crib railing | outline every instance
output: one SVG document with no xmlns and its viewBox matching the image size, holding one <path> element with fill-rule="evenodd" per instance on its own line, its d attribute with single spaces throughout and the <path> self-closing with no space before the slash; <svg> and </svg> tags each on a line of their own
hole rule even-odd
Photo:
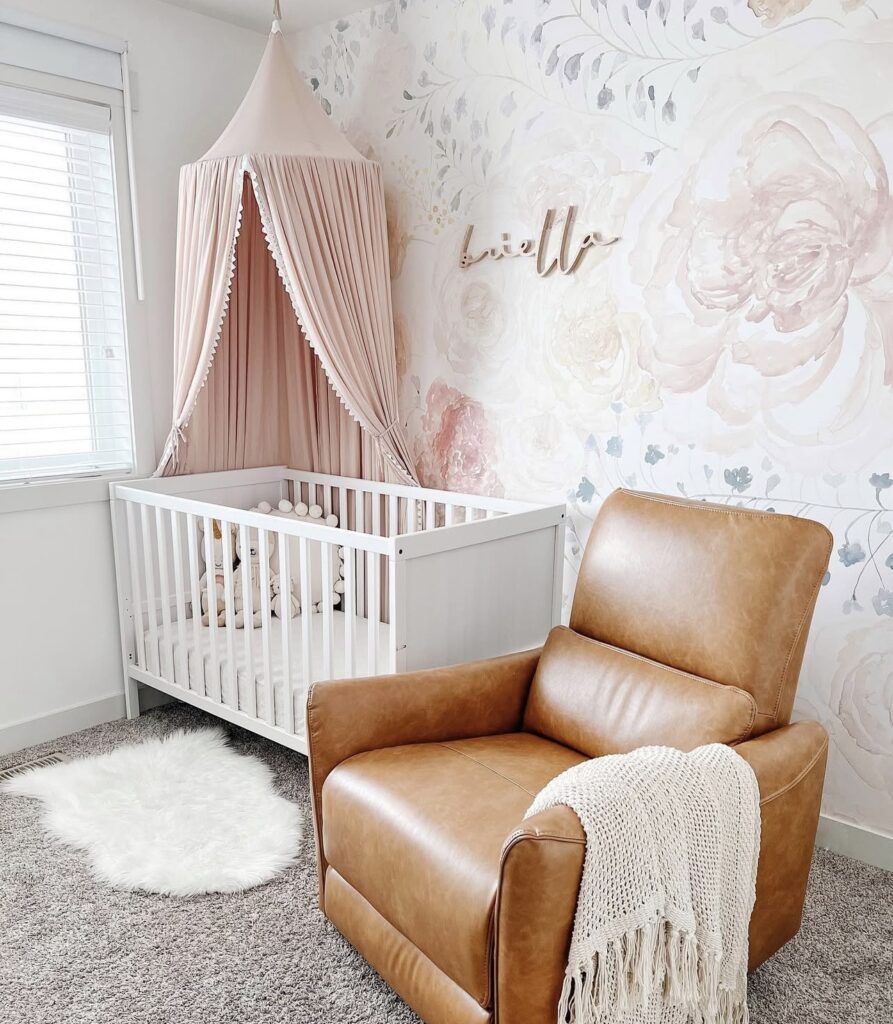
<svg viewBox="0 0 893 1024">
<path fill-rule="evenodd" d="M 334 514 L 339 517 L 341 526 L 379 536 L 392 537 L 480 520 L 519 511 L 526 504 L 498 498 L 465 495 L 432 489 L 368 481 L 354 480 L 288 469 L 283 471 L 283 477 L 290 482 L 290 497 L 293 502 L 302 501 L 309 506 L 318 505 L 325 515 Z"/>
</svg>

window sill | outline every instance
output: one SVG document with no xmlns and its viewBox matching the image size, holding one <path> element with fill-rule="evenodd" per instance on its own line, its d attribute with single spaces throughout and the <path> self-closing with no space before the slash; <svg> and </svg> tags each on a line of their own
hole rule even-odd
<svg viewBox="0 0 893 1024">
<path fill-rule="evenodd" d="M 135 471 L 128 474 L 112 474 L 78 479 L 71 478 L 27 484 L 17 483 L 0 486 L 0 515 L 17 512 L 56 508 L 92 503 L 109 502 L 109 484 L 139 479 L 143 476 Z"/>
</svg>

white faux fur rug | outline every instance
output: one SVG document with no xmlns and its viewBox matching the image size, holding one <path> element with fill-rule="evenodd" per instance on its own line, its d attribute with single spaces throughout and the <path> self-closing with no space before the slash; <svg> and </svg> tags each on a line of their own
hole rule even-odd
<svg viewBox="0 0 893 1024">
<path fill-rule="evenodd" d="M 275 793 L 271 770 L 256 758 L 238 754 L 229 747 L 223 732 L 215 729 L 173 733 L 169 736 L 119 748 L 107 754 L 37 769 L 3 783 L 5 792 L 37 798 L 44 802 L 44 825 L 55 838 L 85 851 L 95 874 L 115 887 L 184 896 L 210 892 L 237 892 L 266 882 L 294 861 L 299 847 L 301 816 L 297 806 Z"/>
</svg>

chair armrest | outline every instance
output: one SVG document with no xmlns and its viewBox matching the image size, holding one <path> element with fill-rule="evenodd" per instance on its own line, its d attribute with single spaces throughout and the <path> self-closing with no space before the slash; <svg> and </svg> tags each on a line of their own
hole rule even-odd
<svg viewBox="0 0 893 1024">
<path fill-rule="evenodd" d="M 321 844 L 321 790 L 328 775 L 338 764 L 358 753 L 393 746 L 497 734 L 520 729 L 527 695 L 541 653 L 540 649 L 448 667 L 401 674 L 318 682 L 310 688 L 307 704 L 307 731 L 310 765 L 311 797 L 319 863 L 321 897 L 326 866 Z"/>
<path fill-rule="evenodd" d="M 754 969 L 797 933 L 800 926 L 820 809 L 828 746 L 828 734 L 818 722 L 804 721 L 778 728 L 734 747 L 750 764 L 759 784 L 761 816 L 761 846 L 758 866 L 756 900 L 750 924 L 749 967 Z"/>
<path fill-rule="evenodd" d="M 560 805 L 545 810 L 523 821 L 507 839 L 502 851 L 495 917 L 496 923 L 494 950 L 495 1019 L 523 1021 L 527 1024 L 554 1024 L 566 967 L 585 853 L 585 833 L 575 813 L 568 806 Z"/>
</svg>

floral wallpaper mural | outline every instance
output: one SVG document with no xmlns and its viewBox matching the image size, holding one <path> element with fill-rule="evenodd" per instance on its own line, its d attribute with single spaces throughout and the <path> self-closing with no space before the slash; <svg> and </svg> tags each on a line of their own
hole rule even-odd
<svg viewBox="0 0 893 1024">
<path fill-rule="evenodd" d="M 304 33 L 292 40 L 296 58 L 321 103 L 362 151 L 383 163 L 386 183 L 402 406 L 423 482 L 471 491 L 567 501 L 571 512 L 565 587 L 570 594 L 585 537 L 604 495 L 622 485 L 814 517 L 829 525 L 836 539 L 804 665 L 797 712 L 821 719 L 832 736 L 825 813 L 893 834 L 893 206 L 889 181 L 893 166 L 893 8 L 884 0 L 398 0 Z M 534 259 L 487 259 L 461 270 L 458 262 L 467 225 L 474 224 L 473 249 L 538 236 L 547 208 L 557 210 L 556 240 L 570 205 L 577 207 L 575 238 L 593 230 L 618 242 L 587 250 L 575 274 L 538 277 Z"/>
</svg>

